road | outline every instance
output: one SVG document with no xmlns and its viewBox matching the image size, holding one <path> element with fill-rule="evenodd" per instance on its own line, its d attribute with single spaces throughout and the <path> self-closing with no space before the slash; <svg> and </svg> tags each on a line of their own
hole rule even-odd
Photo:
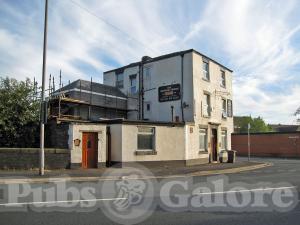
<svg viewBox="0 0 300 225">
<path fill-rule="evenodd" d="M 86 187 L 95 187 L 96 193 L 92 196 L 86 195 L 84 199 L 76 199 L 69 197 L 64 200 L 51 201 L 51 194 L 40 202 L 35 199 L 33 195 L 27 195 L 18 199 L 18 205 L 13 205 L 13 202 L 7 202 L 6 196 L 2 196 L 3 198 L 0 205 L 0 224 L 28 224 L 32 225 L 37 224 L 57 224 L 61 225 L 66 224 L 80 225 L 93 224 L 116 224 L 117 221 L 124 224 L 129 224 L 133 221 L 120 218 L 116 219 L 104 209 L 113 202 L 119 202 L 119 206 L 124 207 L 125 200 L 130 197 L 122 192 L 124 195 L 118 195 L 117 191 L 111 186 L 116 181 L 105 181 L 106 185 L 102 182 L 84 183 L 86 182 L 67 183 L 67 187 L 74 187 L 73 192 L 77 190 L 82 190 Z M 213 207 L 200 210 L 196 208 L 165 209 L 164 200 L 164 196 L 161 191 L 162 184 L 154 183 L 152 193 L 151 190 L 145 198 L 146 203 L 140 207 L 134 212 L 133 216 L 141 214 L 138 224 L 147 224 L 151 225 L 160 224 L 203 224 L 207 225 L 212 224 L 232 224 L 253 225 L 258 224 L 271 225 L 295 224 L 299 223 L 300 217 L 300 207 L 298 203 L 298 196 L 294 196 L 294 202 L 295 206 L 282 212 L 268 208 L 267 211 L 261 211 L 260 208 L 255 208 L 249 211 L 247 207 L 243 209 L 226 207 L 221 208 Z M 268 159 L 266 158 L 262 159 L 256 158 L 252 160 L 272 162 L 273 166 L 261 169 L 233 174 L 225 175 L 228 180 L 228 185 L 225 180 L 224 190 L 220 191 L 212 190 L 211 193 L 202 192 L 200 195 L 205 196 L 220 196 L 229 195 L 228 199 L 233 199 L 232 195 L 235 194 L 237 201 L 241 202 L 243 195 L 246 191 L 232 191 L 231 188 L 238 184 L 247 189 L 247 192 L 261 194 L 269 191 L 273 193 L 277 191 L 286 190 L 293 190 L 293 193 L 298 195 L 300 184 L 300 160 Z M 191 194 L 194 187 L 185 189 L 182 185 L 176 185 L 172 190 L 171 199 L 178 194 Z M 37 193 L 42 189 L 47 190 L 54 186 L 51 184 L 31 184 L 30 188 Z M 214 176 L 206 177 L 194 177 L 193 184 L 203 184 L 207 182 L 207 179 L 218 179 Z M 185 178 L 167 180 L 183 184 L 186 180 Z M 153 212 L 148 208 L 147 201 L 155 205 Z M 74 206 L 66 208 L 60 207 L 64 204 L 72 204 L 73 202 Z M 266 199 L 267 204 L 271 203 L 272 198 L 267 196 Z M 268 190 L 260 184 L 268 182 Z M 85 206 L 90 203 L 95 206 L 90 208 Z M 1 187 L 4 191 L 6 187 L 2 185 Z M 190 198 L 187 203 L 190 207 Z M 176 199 L 172 203 L 177 204 Z M 176 210 L 176 212 L 170 212 L 170 210 Z"/>
</svg>

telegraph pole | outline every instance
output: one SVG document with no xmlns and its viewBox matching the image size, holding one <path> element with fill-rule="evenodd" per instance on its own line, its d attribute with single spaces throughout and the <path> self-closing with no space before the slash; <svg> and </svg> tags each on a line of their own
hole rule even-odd
<svg viewBox="0 0 300 225">
<path fill-rule="evenodd" d="M 44 28 L 44 34 L 43 53 L 43 59 L 42 78 L 42 84 L 41 101 L 40 120 L 40 142 L 39 161 L 39 173 L 42 177 L 44 174 L 44 162 L 45 158 L 44 149 L 44 132 L 45 116 L 46 112 L 45 111 L 45 82 L 46 66 L 47 46 L 47 32 L 48 12 L 48 0 L 45 0 L 45 9 Z"/>
</svg>

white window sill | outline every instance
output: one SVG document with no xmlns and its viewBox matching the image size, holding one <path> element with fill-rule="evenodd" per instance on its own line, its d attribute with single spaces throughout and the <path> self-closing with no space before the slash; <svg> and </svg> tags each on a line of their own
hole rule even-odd
<svg viewBox="0 0 300 225">
<path fill-rule="evenodd" d="M 135 151 L 135 155 L 157 155 L 157 151 L 151 149 L 149 150 L 137 150 Z"/>
<path fill-rule="evenodd" d="M 199 150 L 199 152 L 197 153 L 202 154 L 208 154 L 208 151 L 206 150 Z"/>
</svg>

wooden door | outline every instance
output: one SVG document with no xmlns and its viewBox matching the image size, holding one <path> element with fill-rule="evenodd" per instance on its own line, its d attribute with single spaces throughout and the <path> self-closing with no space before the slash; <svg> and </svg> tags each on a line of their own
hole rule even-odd
<svg viewBox="0 0 300 225">
<path fill-rule="evenodd" d="M 212 161 L 218 161 L 217 145 L 217 129 L 212 129 L 211 132 L 212 130 L 211 135 L 211 147 L 212 157 Z"/>
<path fill-rule="evenodd" d="M 82 142 L 82 168 L 97 168 L 98 158 L 98 134 L 96 133 L 89 132 L 85 132 L 83 133 Z"/>
</svg>

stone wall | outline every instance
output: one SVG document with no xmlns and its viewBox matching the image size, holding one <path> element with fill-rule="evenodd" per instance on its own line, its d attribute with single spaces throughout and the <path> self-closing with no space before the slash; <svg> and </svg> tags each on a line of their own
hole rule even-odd
<svg viewBox="0 0 300 225">
<path fill-rule="evenodd" d="M 0 148 L 0 169 L 30 169 L 39 167 L 39 148 Z M 70 167 L 70 151 L 67 149 L 45 149 L 45 169 L 62 169 Z"/>
<path fill-rule="evenodd" d="M 45 147 L 48 148 L 68 149 L 69 148 L 68 143 L 69 135 L 68 133 L 69 129 L 69 125 L 70 124 L 66 123 L 57 124 L 55 120 L 52 120 L 48 121 L 45 127 Z"/>
</svg>

